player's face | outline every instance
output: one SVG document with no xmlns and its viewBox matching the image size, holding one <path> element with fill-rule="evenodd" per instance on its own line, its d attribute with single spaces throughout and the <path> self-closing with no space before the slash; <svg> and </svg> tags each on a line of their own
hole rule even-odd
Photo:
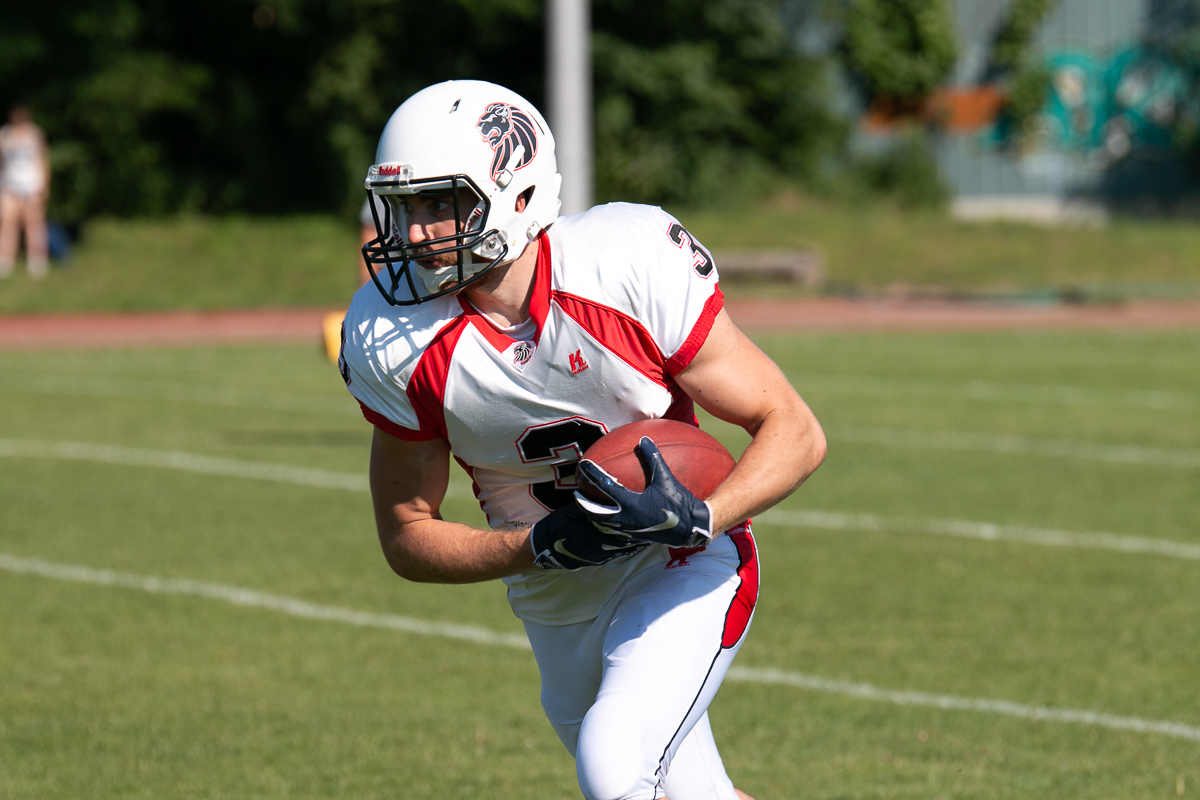
<svg viewBox="0 0 1200 800">
<path fill-rule="evenodd" d="M 398 200 L 398 206 L 403 215 L 404 235 L 409 243 L 418 247 L 419 252 L 435 253 L 439 250 L 453 245 L 449 243 L 421 249 L 421 243 L 441 238 L 454 236 L 459 230 L 455 218 L 455 205 L 453 193 L 447 191 L 414 194 L 401 196 Z M 470 191 L 462 188 L 459 192 L 458 205 L 459 219 L 465 228 L 468 217 L 478 201 Z M 434 255 L 419 260 L 429 265 L 455 262 L 454 253 L 439 257 Z"/>
</svg>

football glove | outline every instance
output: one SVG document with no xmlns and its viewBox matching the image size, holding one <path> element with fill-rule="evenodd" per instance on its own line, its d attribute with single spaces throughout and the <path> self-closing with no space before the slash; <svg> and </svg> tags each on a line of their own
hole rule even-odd
<svg viewBox="0 0 1200 800">
<path fill-rule="evenodd" d="M 699 499 L 673 476 L 656 445 L 646 436 L 634 447 L 646 477 L 646 489 L 640 493 L 630 490 L 593 462 L 585 459 L 578 463 L 577 470 L 612 501 L 611 507 L 599 504 L 576 492 L 576 501 L 600 530 L 635 541 L 660 543 L 673 547 L 702 547 L 712 541 L 712 510 L 707 502 Z"/>
<path fill-rule="evenodd" d="M 609 534 L 597 529 L 583 511 L 573 502 L 566 506 L 556 509 L 533 526 L 530 539 L 536 566 L 542 569 L 558 569 L 573 570 L 603 564 L 615 558 L 633 554 L 646 547 L 648 543 L 631 541 L 628 537 Z"/>
</svg>

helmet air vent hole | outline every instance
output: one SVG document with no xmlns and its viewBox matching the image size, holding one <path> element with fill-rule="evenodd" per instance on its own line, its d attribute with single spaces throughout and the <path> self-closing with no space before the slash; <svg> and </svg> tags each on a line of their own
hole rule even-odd
<svg viewBox="0 0 1200 800">
<path fill-rule="evenodd" d="M 458 110 L 459 106 L 461 102 L 461 98 L 455 100 L 451 107 L 449 111 L 451 114 Z"/>
</svg>

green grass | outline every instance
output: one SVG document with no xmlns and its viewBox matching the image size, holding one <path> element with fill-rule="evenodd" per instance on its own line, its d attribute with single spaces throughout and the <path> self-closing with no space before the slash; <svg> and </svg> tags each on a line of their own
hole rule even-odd
<svg viewBox="0 0 1200 800">
<path fill-rule="evenodd" d="M 1131 297 L 1200 297 L 1200 227 L 1188 222 L 1118 220 L 1104 228 L 1046 228 L 1010 223 L 961 223 L 934 212 L 904 212 L 883 203 L 842 204 L 787 196 L 755 207 L 743 206 L 718 212 L 670 209 L 713 251 L 804 247 L 821 253 L 827 271 L 825 290 L 838 293 L 907 292 L 1054 299 L 1069 291 L 1076 299 L 1105 301 Z M 170 221 L 97 220 L 86 226 L 84 239 L 68 269 L 55 269 L 46 281 L 32 283 L 23 272 L 0 284 L 0 313 L 91 310 L 206 309 L 301 306 L 336 307 L 344 305 L 355 288 L 357 256 L 354 225 L 331 217 L 276 219 L 185 219 Z M 723 284 L 731 297 L 811 294 L 811 289 L 731 277 Z"/>
<path fill-rule="evenodd" d="M 883 203 L 849 205 L 810 198 L 786 196 L 749 211 L 701 211 L 680 215 L 688 227 L 712 250 L 801 247 L 815 249 L 825 258 L 827 288 L 836 291 L 905 291 L 1002 295 L 1040 290 L 1048 296 L 1068 289 L 1089 299 L 1117 299 L 1128 296 L 1200 296 L 1200 229 L 1192 222 L 1117 219 L 1105 227 L 1043 227 L 1011 222 L 976 223 L 955 221 L 944 214 L 930 211 L 905 212 Z M 780 287 L 752 286 L 757 293 L 777 293 Z"/>
<path fill-rule="evenodd" d="M 526 651 L 289 616 L 202 598 L 60 580 L 0 570 L 0 798 L 314 797 L 576 798 L 573 766 L 540 713 L 536 667 Z M 760 521 L 763 587 L 755 623 L 737 664 L 904 690 L 1097 712 L 1200 727 L 1200 560 L 908 533 L 795 527 Z M 991 434 L 1196 453 L 1200 450 L 1200 335 L 1190 333 L 828 335 L 762 338 L 831 433 L 828 462 L 783 508 L 1097 532 L 1200 544 L 1199 468 L 861 443 L 845 433 L 863 428 Z M 366 493 L 141 466 L 0 455 L 0 554 L 137 574 L 237 586 L 344 608 L 520 633 L 498 582 L 454 587 L 410 585 L 391 575 L 378 550 Z M 1200 742 L 1165 735 L 865 700 L 789 687 L 726 681 L 711 712 L 730 775 L 760 800 L 799 798 L 1172 798 L 1200 791 Z M 0 353 L 0 442 L 84 442 L 364 474 L 370 433 L 333 369 L 313 347 Z M 480 523 L 464 479 L 456 473 L 447 516 Z M 704 424 L 737 451 L 746 436 L 707 418 Z"/>
<path fill-rule="evenodd" d="M 31 281 L 22 269 L 0 285 L 0 313 L 62 311 L 111 311 L 181 309 L 201 310 L 270 307 L 335 307 L 345 304 L 357 286 L 357 231 L 352 225 L 327 217 L 272 218 L 190 218 L 158 221 L 99 219 L 86 225 L 83 239 L 65 268 L 54 269 L 45 281 Z"/>
</svg>

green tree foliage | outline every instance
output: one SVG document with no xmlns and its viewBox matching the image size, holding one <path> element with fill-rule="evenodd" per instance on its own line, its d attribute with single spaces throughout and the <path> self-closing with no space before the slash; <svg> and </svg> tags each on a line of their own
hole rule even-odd
<svg viewBox="0 0 1200 800">
<path fill-rule="evenodd" d="M 845 46 L 848 65 L 862 78 L 866 89 L 872 97 L 884 96 L 909 104 L 927 96 L 941 84 L 955 64 L 957 51 L 954 27 L 948 0 L 853 0 L 846 15 L 846 31 Z"/>
<path fill-rule="evenodd" d="M 1027 62 L 1029 44 L 1048 13 L 1056 4 L 1058 0 L 1014 0 L 1004 23 L 993 40 L 991 59 L 994 66 L 1000 69 L 1018 69 Z"/>
<path fill-rule="evenodd" d="M 678 201 L 700 203 L 763 189 L 780 174 L 801 179 L 811 177 L 823 157 L 834 151 L 844 131 L 827 109 L 823 64 L 799 54 L 781 20 L 780 3 L 769 0 L 665 0 L 649 3 L 632 0 L 607 0 L 594 5 L 597 174 L 597 195 L 602 199 L 634 198 L 654 202 Z"/>
<path fill-rule="evenodd" d="M 892 198 L 901 208 L 913 209 L 917 208 L 942 209 L 949 200 L 949 191 L 942 182 L 935 162 L 931 157 L 929 144 L 922 130 L 915 127 L 901 137 L 894 145 L 875 157 L 861 160 L 856 166 L 857 178 L 867 190 L 876 195 Z"/>
<path fill-rule="evenodd" d="M 507 85 L 541 106 L 544 95 L 542 0 L 107 0 L 56 0 L 52 3 L 8 3 L 0 30 L 0 104 L 27 101 L 50 140 L 54 165 L 53 211 L 68 218 L 93 214 L 154 215 L 179 211 L 277 213 L 356 209 L 378 134 L 393 109 L 416 89 L 449 78 L 480 78 Z M 839 134 L 821 103 L 821 66 L 797 55 L 779 20 L 779 0 L 665 0 L 659 3 L 595 0 L 598 194 L 603 198 L 698 201 L 747 183 L 747 176 L 783 173 L 803 176 Z"/>
<path fill-rule="evenodd" d="M 1008 89 L 1004 112 L 1015 135 L 1015 143 L 1020 144 L 1031 131 L 1034 119 L 1044 106 L 1052 77 L 1048 68 L 1030 54 L 1030 45 L 1035 34 L 1048 14 L 1056 4 L 1058 0 L 1015 0 L 1012 5 L 1004 22 L 993 40 L 989 70 L 992 76 L 1004 76 Z"/>
<path fill-rule="evenodd" d="M 539 89 L 540 48 L 509 48 L 510 42 L 541 42 L 537 0 L 511 0 L 501 3 L 449 0 L 431 5 L 368 0 L 57 0 L 53 3 L 24 3 L 7 8 L 0 34 L 0 102 L 28 101 L 51 142 L 55 181 L 52 205 L 64 217 L 98 213 L 141 215 L 180 211 L 281 213 L 356 207 L 362 195 L 353 188 L 371 161 L 378 132 L 395 106 L 425 84 L 450 78 L 487 77 L 526 93 Z"/>
<path fill-rule="evenodd" d="M 1028 135 L 1036 117 L 1043 109 L 1049 90 L 1052 77 L 1051 71 L 1043 64 L 1025 61 L 1018 66 L 1011 76 L 1004 105 L 1004 113 L 1008 118 L 1013 131 L 1019 141 Z"/>
</svg>

